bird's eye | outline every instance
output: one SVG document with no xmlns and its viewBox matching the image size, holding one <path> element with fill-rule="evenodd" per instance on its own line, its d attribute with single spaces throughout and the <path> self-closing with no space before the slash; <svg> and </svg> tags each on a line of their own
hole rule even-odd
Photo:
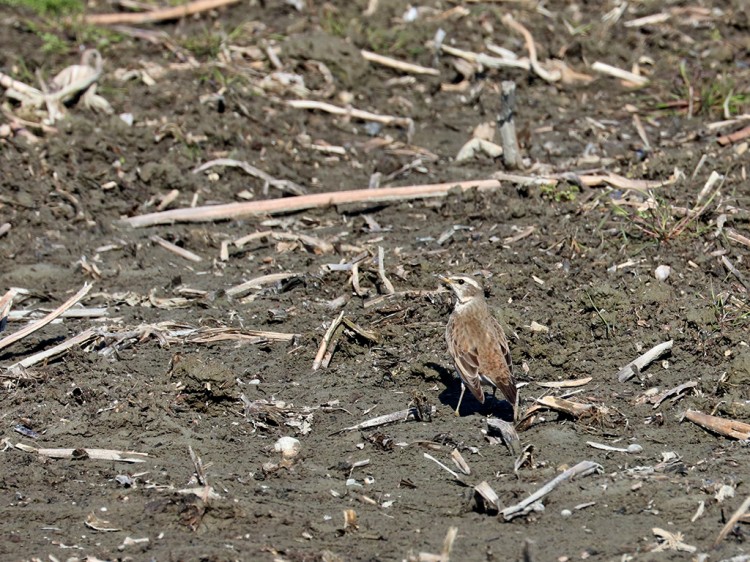
<svg viewBox="0 0 750 562">
<path fill-rule="evenodd" d="M 464 280 L 459 278 L 458 280 L 458 284 L 461 285 L 462 285 L 466 282 Z"/>
</svg>

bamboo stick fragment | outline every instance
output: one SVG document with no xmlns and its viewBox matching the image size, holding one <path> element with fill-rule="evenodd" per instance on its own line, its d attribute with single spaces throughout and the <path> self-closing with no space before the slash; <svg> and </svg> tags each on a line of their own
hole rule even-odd
<svg viewBox="0 0 750 562">
<path fill-rule="evenodd" d="M 464 191 L 475 188 L 481 191 L 496 190 L 502 186 L 501 181 L 494 179 L 464 181 L 390 188 L 349 190 L 267 200 L 176 209 L 146 214 L 122 219 L 121 224 L 136 228 L 148 226 L 186 222 L 206 222 L 242 218 L 252 216 L 278 214 L 351 203 L 377 203 L 428 198 L 445 197 L 449 190 L 456 187 Z"/>
</svg>

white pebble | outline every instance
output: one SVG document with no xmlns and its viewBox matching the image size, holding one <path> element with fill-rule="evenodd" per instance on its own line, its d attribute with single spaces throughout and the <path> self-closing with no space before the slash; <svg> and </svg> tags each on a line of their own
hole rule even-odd
<svg viewBox="0 0 750 562">
<path fill-rule="evenodd" d="M 671 272 L 671 267 L 666 265 L 659 265 L 655 270 L 654 275 L 656 279 L 660 281 L 664 281 L 670 276 Z"/>
<path fill-rule="evenodd" d="M 278 439 L 274 446 L 275 451 L 280 452 L 285 459 L 296 457 L 300 450 L 300 442 L 295 438 L 286 436 Z"/>
<path fill-rule="evenodd" d="M 568 509 L 562 509 L 560 513 L 562 517 L 569 517 L 572 515 L 572 511 Z"/>
</svg>

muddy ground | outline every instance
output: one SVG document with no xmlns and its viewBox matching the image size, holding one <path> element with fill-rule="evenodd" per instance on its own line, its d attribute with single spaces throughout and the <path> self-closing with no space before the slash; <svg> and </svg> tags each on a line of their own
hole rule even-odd
<svg viewBox="0 0 750 562">
<path fill-rule="evenodd" d="M 681 419 L 688 409 L 750 423 L 750 371 L 748 281 L 750 222 L 747 140 L 722 146 L 716 139 L 748 124 L 709 125 L 750 111 L 750 14 L 745 2 L 632 2 L 617 18 L 616 3 L 468 3 L 462 6 L 428 1 L 414 23 L 403 23 L 405 3 L 382 0 L 369 18 L 363 2 L 310 3 L 302 11 L 276 0 L 233 6 L 178 22 L 142 26 L 163 33 L 153 41 L 5 7 L 0 28 L 1 71 L 31 84 L 78 60 L 82 48 L 98 47 L 106 64 L 97 88 L 115 114 L 94 114 L 78 102 L 50 132 L 28 124 L 29 137 L 6 112 L 0 147 L 0 222 L 12 226 L 0 239 L 0 290 L 24 288 L 12 310 L 50 310 L 93 281 L 82 306 L 107 308 L 105 317 L 57 322 L 0 351 L 5 367 L 94 327 L 98 338 L 21 372 L 4 370 L 1 406 L 5 447 L 0 457 L 0 557 L 4 560 L 400 560 L 440 551 L 448 528 L 458 528 L 451 560 L 723 560 L 749 553 L 747 524 L 738 523 L 714 546 L 724 524 L 748 495 L 750 448 Z M 239 220 L 129 228 L 120 218 L 166 209 L 289 196 L 236 168 L 218 167 L 194 175 L 193 168 L 216 158 L 239 159 L 315 193 L 367 187 L 377 171 L 384 187 L 485 179 L 505 169 L 503 159 L 482 155 L 458 164 L 454 157 L 478 124 L 495 121 L 501 80 L 515 80 L 518 90 L 516 121 L 526 174 L 612 172 L 636 181 L 675 182 L 648 190 L 579 186 L 575 180 L 526 186 L 505 181 L 498 191 L 451 193 L 444 199 L 335 207 Z M 530 456 L 522 463 L 487 432 L 486 417 L 510 418 L 510 407 L 499 399 L 465 400 L 460 417 L 452 415 L 460 391 L 442 335 L 452 304 L 435 277 L 448 272 L 478 275 L 509 337 L 524 410 L 548 394 L 595 406 L 581 418 L 543 409 L 519 437 Z M 448 54 L 437 57 L 426 45 L 442 27 L 451 46 L 481 52 L 486 40 L 525 56 L 524 40 L 500 21 L 507 12 L 529 28 L 543 60 L 554 57 L 591 76 L 594 60 L 629 69 L 637 62 L 652 82 L 637 90 L 601 74 L 591 84 L 550 83 L 522 69 L 459 68 Z M 543 500 L 545 509 L 506 522 L 472 492 L 484 480 L 498 493 L 500 509 L 517 503 L 565 469 L 586 459 L 601 464 L 600 472 L 563 485 Z M 304 97 L 413 119 L 415 131 L 285 106 L 284 100 Z M 144 463 L 48 458 L 13 447 L 19 443 L 39 448 L 116 449 L 149 454 Z M 440 70 L 440 75 L 388 82 L 408 75 L 361 59 L 362 48 Z M 363 330 L 340 329 L 328 367 L 311 369 L 326 328 L 341 313 Z M 265 52 L 276 46 L 283 71 L 302 76 L 309 93 L 260 85 L 275 68 Z M 671 340 L 670 352 L 624 383 L 617 379 L 619 369 L 653 346 Z M 416 404 L 435 414 L 370 429 L 339 431 Z M 472 471 L 458 480 L 424 455 L 428 453 L 454 470 L 452 451 L 458 448 Z M 288 278 L 228 296 L 226 290 L 252 278 L 290 272 Z M 282 435 L 299 439 L 299 455 L 285 461 L 273 446 Z M 202 261 L 188 261 L 154 242 L 154 234 L 198 255 Z M 201 458 L 213 496 L 197 481 L 189 447 Z M 328 267 L 362 257 L 356 292 L 349 271 Z M 397 295 L 388 297 L 377 267 L 378 248 Z M 38 124 L 42 117 L 7 100 L 5 110 Z M 632 454 L 594 449 L 588 442 L 643 449 Z M 582 386 L 549 389 L 537 383 L 588 379 Z M 224 327 L 246 338 L 203 342 Z M 259 236 L 239 248 L 232 241 L 257 231 L 292 234 Z M 658 12 L 670 17 L 634 27 L 625 23 Z M 700 200 L 698 195 L 714 170 L 723 178 Z M 695 384 L 654 404 L 660 393 L 691 381 Z M 148 70 L 152 85 L 136 74 L 123 81 L 122 70 Z M 658 539 L 654 527 L 682 537 L 671 542 Z M 660 264 L 672 267 L 665 282 L 653 276 Z M 287 334 L 279 342 L 252 330 Z M 3 336 L 24 326 L 13 319 Z M 345 510 L 357 513 L 345 526 Z"/>
</svg>

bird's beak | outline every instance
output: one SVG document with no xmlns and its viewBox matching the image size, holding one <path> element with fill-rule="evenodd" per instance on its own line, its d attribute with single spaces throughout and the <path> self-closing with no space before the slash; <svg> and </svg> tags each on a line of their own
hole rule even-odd
<svg viewBox="0 0 750 562">
<path fill-rule="evenodd" d="M 447 277 L 443 276 L 438 276 L 438 278 L 440 281 L 442 283 L 450 287 L 453 285 L 453 281 Z"/>
</svg>

